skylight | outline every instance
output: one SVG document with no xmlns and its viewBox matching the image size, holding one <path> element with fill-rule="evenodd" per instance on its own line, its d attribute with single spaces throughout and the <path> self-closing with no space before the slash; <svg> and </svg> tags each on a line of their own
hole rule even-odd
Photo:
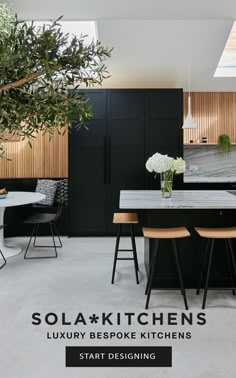
<svg viewBox="0 0 236 378">
<path fill-rule="evenodd" d="M 96 22 L 94 21 L 60 21 L 61 28 L 63 33 L 68 33 L 72 35 L 77 35 L 75 36 L 80 37 L 81 35 L 85 36 L 86 34 L 85 43 L 87 44 L 91 43 L 94 39 L 95 42 L 98 39 Z M 34 24 L 39 27 L 43 26 L 44 24 L 48 25 L 48 21 L 34 21 Z"/>
<path fill-rule="evenodd" d="M 218 66 L 215 72 L 214 77 L 236 77 L 236 22 L 234 22 L 229 36 L 223 52 L 219 61 Z"/>
</svg>

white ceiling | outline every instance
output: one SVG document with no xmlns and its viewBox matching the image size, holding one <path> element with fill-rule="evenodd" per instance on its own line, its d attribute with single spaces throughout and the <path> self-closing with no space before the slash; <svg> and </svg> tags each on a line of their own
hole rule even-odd
<svg viewBox="0 0 236 378">
<path fill-rule="evenodd" d="M 163 21 L 113 20 L 111 21 L 98 21 L 98 29 L 99 37 L 105 45 L 111 46 L 115 46 L 112 57 L 108 62 L 112 77 L 107 81 L 107 85 L 115 87 L 182 87 L 186 90 L 188 86 L 188 73 L 189 65 L 191 65 L 191 89 L 197 91 L 228 91 L 232 91 L 236 90 L 236 79 L 214 78 L 214 74 L 223 49 L 232 25 L 232 21 Z"/>
<path fill-rule="evenodd" d="M 105 87 L 182 87 L 187 90 L 188 68 L 191 60 L 191 91 L 236 91 L 236 78 L 217 78 L 213 77 L 236 15 L 236 1 L 226 0 L 200 0 L 196 1 L 190 0 L 128 0 L 124 1 L 110 0 L 91 0 L 87 1 L 75 0 L 34 1 L 30 0 L 9 0 L 20 17 L 24 19 L 46 20 L 63 15 L 65 20 L 89 20 L 94 19 L 98 20 L 98 35 L 103 44 L 114 47 L 111 59 L 107 62 L 111 77 L 103 83 Z"/>
<path fill-rule="evenodd" d="M 6 0 L 5 2 L 13 5 L 21 17 L 32 19 L 54 18 L 58 15 L 63 14 L 66 19 L 141 19 L 219 19 L 236 19 L 236 4 L 235 0 L 148 0 L 87 0 L 42 0 L 38 1 L 34 0 Z"/>
</svg>

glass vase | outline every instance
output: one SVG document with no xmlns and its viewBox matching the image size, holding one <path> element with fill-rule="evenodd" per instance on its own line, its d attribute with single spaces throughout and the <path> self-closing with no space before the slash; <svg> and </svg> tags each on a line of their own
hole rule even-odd
<svg viewBox="0 0 236 378">
<path fill-rule="evenodd" d="M 171 198 L 172 193 L 173 177 L 173 173 L 171 172 L 163 172 L 160 174 L 161 188 L 161 192 L 162 198 Z"/>
</svg>

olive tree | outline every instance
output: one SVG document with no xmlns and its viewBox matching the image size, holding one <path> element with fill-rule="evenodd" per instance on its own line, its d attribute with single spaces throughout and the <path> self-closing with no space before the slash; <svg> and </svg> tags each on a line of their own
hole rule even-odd
<svg viewBox="0 0 236 378">
<path fill-rule="evenodd" d="M 111 50 L 102 46 L 98 40 L 87 45 L 83 36 L 72 36 L 63 33 L 60 23 L 61 18 L 39 28 L 33 24 L 21 20 L 5 5 L 0 5 L 0 134 L 3 139 L 5 134 L 12 135 L 16 133 L 29 141 L 36 136 L 38 132 L 49 132 L 52 136 L 54 132 L 63 133 L 72 125 L 71 120 L 75 111 L 78 116 L 78 127 L 87 125 L 92 116 L 92 111 L 86 99 L 78 89 L 81 85 L 88 87 L 99 84 L 108 76 L 105 60 L 111 56 Z"/>
</svg>

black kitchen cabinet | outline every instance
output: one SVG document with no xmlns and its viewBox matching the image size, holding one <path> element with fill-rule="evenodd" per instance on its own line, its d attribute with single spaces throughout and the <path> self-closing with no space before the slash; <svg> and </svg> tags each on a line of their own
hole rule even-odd
<svg viewBox="0 0 236 378">
<path fill-rule="evenodd" d="M 163 154 L 167 154 L 172 157 L 176 157 L 183 156 L 183 136 L 182 132 L 183 112 L 183 95 L 182 90 L 176 89 L 178 90 L 163 89 L 159 90 L 153 89 L 155 90 L 147 90 L 146 95 L 145 129 L 145 161 L 152 155 L 157 152 Z M 159 180 L 156 180 L 153 175 L 146 171 L 145 174 L 146 189 L 155 189 L 159 188 Z M 182 177 L 175 177 L 175 188 L 179 185 L 179 181 L 182 180 Z"/>
<path fill-rule="evenodd" d="M 145 167 L 144 144 L 144 93 L 140 92 L 123 90 L 109 90 L 107 113 L 108 127 L 107 131 L 109 147 L 109 179 L 108 184 L 109 188 L 108 193 L 109 198 L 108 217 L 108 231 L 116 231 L 112 224 L 112 215 L 115 211 L 119 211 L 119 194 L 121 189 L 144 189 L 144 171 Z"/>
<path fill-rule="evenodd" d="M 92 107 L 94 116 L 88 130 L 82 127 L 78 130 L 71 130 L 69 137 L 69 191 L 70 213 L 70 235 L 105 234 L 107 230 L 107 206 L 106 163 L 107 156 L 106 151 L 106 90 L 94 90 L 89 92 L 89 100 Z"/>
<path fill-rule="evenodd" d="M 159 181 L 154 179 L 145 169 L 145 163 L 148 157 L 157 152 L 168 154 L 172 156 L 182 156 L 182 90 L 178 89 L 94 89 L 82 91 L 88 98 L 93 109 L 94 117 L 87 130 L 82 128 L 71 132 L 69 138 L 69 166 L 70 188 L 70 234 L 75 236 L 80 235 L 114 235 L 115 229 L 112 224 L 112 216 L 114 211 L 119 211 L 119 190 L 159 188 Z"/>
</svg>

